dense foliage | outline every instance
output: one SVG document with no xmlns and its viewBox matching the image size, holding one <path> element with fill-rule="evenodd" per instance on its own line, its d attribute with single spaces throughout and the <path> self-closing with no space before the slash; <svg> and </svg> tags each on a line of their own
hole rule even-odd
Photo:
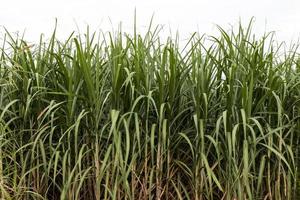
<svg viewBox="0 0 300 200">
<path fill-rule="evenodd" d="M 300 197 L 297 169 L 299 165 L 299 140 L 300 120 L 300 61 L 296 47 L 288 50 L 279 47 L 273 41 L 272 33 L 257 39 L 251 32 L 251 24 L 245 28 L 239 26 L 236 31 L 225 31 L 219 27 L 220 37 L 202 37 L 194 33 L 183 48 L 178 37 L 161 42 L 159 34 L 160 27 L 151 27 L 143 37 L 135 31 L 132 35 L 119 31 L 113 33 L 87 34 L 79 36 L 72 35 L 64 42 L 58 41 L 54 33 L 49 41 L 45 42 L 42 36 L 39 44 L 29 45 L 23 39 L 6 32 L 0 54 L 0 189 L 1 199 L 136 199 L 225 199 L 229 200 L 260 199 L 296 199 Z"/>
</svg>

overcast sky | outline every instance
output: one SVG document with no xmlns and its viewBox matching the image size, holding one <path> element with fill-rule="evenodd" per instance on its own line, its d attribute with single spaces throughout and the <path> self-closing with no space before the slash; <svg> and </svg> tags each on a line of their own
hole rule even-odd
<svg viewBox="0 0 300 200">
<path fill-rule="evenodd" d="M 86 25 L 90 25 L 93 30 L 101 29 L 108 32 L 112 27 L 117 28 L 118 23 L 122 22 L 123 30 L 128 31 L 132 31 L 134 11 L 136 7 L 138 27 L 141 31 L 147 26 L 152 15 L 154 14 L 154 24 L 164 24 L 164 34 L 168 34 L 170 29 L 174 32 L 179 31 L 181 38 L 185 38 L 194 31 L 198 31 L 202 34 L 216 34 L 216 29 L 215 24 L 220 25 L 226 29 L 230 28 L 230 25 L 236 25 L 240 19 L 246 24 L 252 16 L 255 17 L 255 32 L 259 34 L 265 31 L 276 31 L 277 39 L 281 41 L 283 40 L 287 42 L 298 40 L 300 35 L 300 0 L 193 0 L 102 0 L 1 0 L 0 17 L 0 25 L 5 27 L 12 32 L 18 31 L 22 33 L 26 29 L 25 38 L 30 41 L 37 41 L 41 32 L 49 36 L 54 26 L 55 18 L 58 18 L 58 34 L 60 38 L 64 38 L 70 33 L 78 27 L 84 32 Z M 0 36 L 4 28 L 0 28 Z"/>
</svg>

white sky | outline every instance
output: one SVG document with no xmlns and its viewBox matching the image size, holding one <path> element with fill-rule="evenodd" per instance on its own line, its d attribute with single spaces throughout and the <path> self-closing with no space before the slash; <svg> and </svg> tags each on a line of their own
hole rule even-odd
<svg viewBox="0 0 300 200">
<path fill-rule="evenodd" d="M 86 29 L 86 25 L 90 25 L 92 30 L 98 30 L 109 31 L 113 28 L 117 28 L 118 23 L 122 21 L 123 30 L 132 32 L 133 24 L 134 9 L 136 8 L 137 12 L 137 23 L 139 30 L 143 30 L 149 23 L 151 17 L 154 13 L 154 24 L 161 24 L 165 25 L 165 31 L 161 34 L 169 34 L 169 27 L 174 34 L 178 30 L 180 34 L 180 39 L 185 38 L 194 31 L 198 31 L 202 34 L 216 34 L 216 29 L 215 24 L 220 25 L 226 29 L 230 29 L 230 25 L 237 25 L 239 18 L 246 24 L 253 15 L 255 18 L 255 33 L 260 34 L 266 31 L 276 31 L 277 40 L 287 42 L 298 40 L 300 35 L 300 0 L 197 0 L 117 0 L 10 0 L 0 0 L 0 26 L 5 26 L 9 31 L 14 32 L 18 31 L 21 33 L 26 29 L 25 39 L 32 41 L 38 41 L 40 33 L 45 33 L 49 38 L 54 26 L 55 18 L 58 18 L 58 34 L 61 39 L 65 39 L 73 30 L 77 30 L 76 23 L 82 32 Z M 0 29 L 0 37 L 2 37 L 4 31 L 2 27 Z"/>
</svg>

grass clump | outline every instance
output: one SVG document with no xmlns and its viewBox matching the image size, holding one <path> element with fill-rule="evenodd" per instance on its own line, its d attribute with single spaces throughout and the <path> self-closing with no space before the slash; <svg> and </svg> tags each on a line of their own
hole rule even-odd
<svg viewBox="0 0 300 200">
<path fill-rule="evenodd" d="M 208 37 L 210 44 L 206 44 L 204 38 L 195 33 L 186 44 L 185 48 L 181 50 L 178 38 L 160 42 L 159 27 L 152 28 L 143 36 L 136 33 L 132 35 L 121 32 L 104 34 L 87 33 L 82 36 L 71 35 L 65 42 L 58 41 L 54 32 L 48 43 L 41 38 L 40 43 L 32 47 L 22 38 L 14 37 L 7 31 L 0 56 L 0 195 L 1 199 L 152 199 L 294 199 L 299 198 L 299 182 L 297 170 L 299 165 L 299 139 L 300 61 L 296 48 L 283 52 L 274 44 L 271 33 L 257 39 L 251 32 L 251 24 L 245 28 L 239 26 L 237 31 L 225 31 L 219 27 L 220 37 Z"/>
</svg>

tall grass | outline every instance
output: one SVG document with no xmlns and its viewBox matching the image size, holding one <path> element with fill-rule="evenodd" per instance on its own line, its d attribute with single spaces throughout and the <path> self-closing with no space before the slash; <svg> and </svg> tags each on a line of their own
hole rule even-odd
<svg viewBox="0 0 300 200">
<path fill-rule="evenodd" d="M 246 28 L 240 25 L 236 31 L 226 31 L 219 27 L 220 37 L 202 37 L 196 32 L 182 48 L 178 38 L 161 41 L 158 27 L 149 26 L 149 31 L 143 36 L 134 31 L 133 35 L 120 31 L 105 34 L 89 33 L 79 36 L 73 34 L 64 42 L 58 41 L 54 32 L 50 40 L 46 42 L 42 36 L 39 43 L 32 46 L 27 44 L 25 40 L 6 32 L 0 58 L 0 199 L 85 199 L 194 199 L 198 200 L 211 199 L 241 200 L 248 199 L 299 199 L 299 168 L 300 92 L 300 60 L 295 47 L 288 51 L 275 45 L 272 34 L 266 34 L 260 38 L 251 33 L 252 21 Z"/>
</svg>

